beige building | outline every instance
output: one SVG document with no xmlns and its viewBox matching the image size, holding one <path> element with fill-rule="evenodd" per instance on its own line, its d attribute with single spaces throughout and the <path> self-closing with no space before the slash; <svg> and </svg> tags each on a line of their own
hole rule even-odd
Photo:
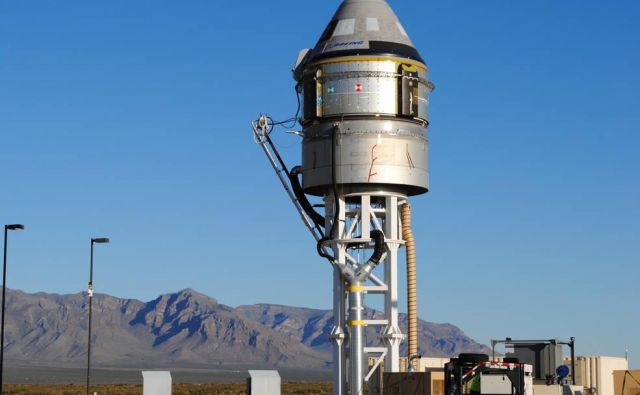
<svg viewBox="0 0 640 395">
<path fill-rule="evenodd" d="M 596 356 L 580 356 L 576 358 L 576 383 L 584 388 L 586 395 L 620 395 L 614 392 L 614 371 L 624 371 L 628 370 L 628 359 L 618 357 Z M 565 358 L 564 362 L 568 365 L 570 364 L 570 358 Z"/>
</svg>

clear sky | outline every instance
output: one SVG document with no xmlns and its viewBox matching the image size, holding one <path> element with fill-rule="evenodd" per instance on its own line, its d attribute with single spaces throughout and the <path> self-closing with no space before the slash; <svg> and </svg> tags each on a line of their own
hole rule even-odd
<svg viewBox="0 0 640 395">
<path fill-rule="evenodd" d="M 264 302 L 326 308 L 331 304 L 331 275 L 328 263 L 315 255 L 315 247 L 250 133 L 249 122 L 262 112 L 286 119 L 296 110 L 290 69 L 299 49 L 313 45 L 340 2 L 336 1 L 105 1 L 101 2 L 4 0 L 0 6 L 0 223 L 23 222 L 28 231 L 11 234 L 8 287 L 31 291 L 70 293 L 86 289 L 90 236 L 109 236 L 113 242 L 96 250 L 96 287 L 99 292 L 148 300 L 162 293 L 191 287 L 231 305 Z M 431 99 L 431 193 L 413 199 L 419 258 L 419 311 L 425 320 L 454 323 L 481 342 L 494 338 L 577 338 L 579 354 L 623 355 L 628 346 L 635 366 L 640 368 L 640 127 L 640 3 L 634 0 L 447 1 L 395 1 L 391 2 L 430 67 L 437 89 Z M 290 164 L 299 164 L 298 137 L 281 135 L 276 138 Z"/>
</svg>

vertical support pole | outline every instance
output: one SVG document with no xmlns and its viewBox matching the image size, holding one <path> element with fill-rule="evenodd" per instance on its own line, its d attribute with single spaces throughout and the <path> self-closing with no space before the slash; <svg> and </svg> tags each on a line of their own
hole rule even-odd
<svg viewBox="0 0 640 395">
<path fill-rule="evenodd" d="M 364 395 L 364 374 L 365 364 L 364 345 L 365 347 L 364 333 L 365 323 L 364 318 L 363 285 L 358 281 L 353 281 L 348 287 L 349 295 L 349 340 L 350 356 L 349 360 L 350 366 L 350 395 Z"/>
<path fill-rule="evenodd" d="M 11 230 L 24 230 L 24 225 L 18 224 L 8 224 L 4 226 L 4 249 L 2 286 L 2 311 L 0 341 L 0 393 L 2 393 L 4 381 L 3 382 L 4 364 L 4 349 L 5 343 L 4 339 L 5 329 L 6 292 L 7 288 L 7 260 L 8 238 L 8 232 Z"/>
<path fill-rule="evenodd" d="M 388 350 L 385 360 L 385 371 L 390 372 L 400 372 L 400 342 L 404 338 L 399 328 L 398 317 L 398 276 L 397 272 L 398 268 L 399 234 L 399 224 L 398 197 L 394 196 L 387 196 L 385 199 L 385 212 L 386 210 L 384 230 L 387 240 L 388 253 L 384 263 L 385 277 L 385 282 L 388 286 L 388 290 L 385 294 L 385 316 L 389 322 L 387 327 L 384 332 L 386 343 Z"/>
<path fill-rule="evenodd" d="M 3 390 L 4 356 L 4 340 L 5 318 L 6 295 L 7 259 L 8 237 L 8 228 L 5 224 L 4 231 L 4 242 L 3 275 L 3 280 L 2 287 L 3 285 L 2 296 L 2 308 L 0 343 L 0 394 Z"/>
<path fill-rule="evenodd" d="M 364 284 L 359 281 L 352 281 L 348 288 L 349 302 L 349 326 L 350 340 L 349 344 L 350 350 L 350 394 L 357 395 L 364 395 L 365 359 L 366 356 L 364 351 L 365 343 L 364 298 Z M 361 236 L 362 239 L 369 239 L 371 231 L 371 198 L 368 194 L 359 197 Z"/>
<path fill-rule="evenodd" d="M 361 213 L 361 237 L 365 239 L 369 239 L 371 231 L 371 196 L 365 195 L 360 198 L 361 200 L 361 207 L 360 205 Z"/>
<path fill-rule="evenodd" d="M 571 356 L 571 366 L 572 382 L 575 387 L 576 384 L 576 373 L 575 368 L 576 370 L 575 355 L 575 338 L 571 336 L 570 340 Z"/>
<path fill-rule="evenodd" d="M 331 335 L 333 342 L 333 381 L 334 385 L 333 392 L 334 395 L 347 395 L 346 384 L 346 333 L 344 329 L 345 325 L 345 281 L 339 269 L 334 267 L 333 279 L 334 291 L 333 301 L 334 321 L 334 325 Z"/>
<path fill-rule="evenodd" d="M 92 314 L 93 288 L 93 267 L 94 245 L 94 241 L 92 238 L 91 242 L 90 259 L 90 273 L 88 287 L 89 306 L 88 319 L 88 333 L 87 362 L 86 385 L 86 395 L 89 395 L 90 389 L 91 365 L 91 350 Z"/>
<path fill-rule="evenodd" d="M 345 330 L 346 322 L 346 298 L 345 279 L 339 268 L 334 266 L 333 271 L 333 307 L 334 325 L 330 336 L 333 342 L 333 395 L 347 395 L 347 375 L 346 348 L 347 334 Z M 331 229 L 335 211 L 335 206 L 333 194 L 325 196 L 325 203 L 326 229 Z M 343 230 L 345 217 L 345 207 L 344 200 L 340 198 L 340 213 L 339 224 L 337 224 L 337 234 L 329 235 L 335 239 L 339 238 L 343 234 Z M 346 248 L 341 245 L 336 243 L 333 247 L 334 255 L 340 263 L 346 262 Z"/>
</svg>

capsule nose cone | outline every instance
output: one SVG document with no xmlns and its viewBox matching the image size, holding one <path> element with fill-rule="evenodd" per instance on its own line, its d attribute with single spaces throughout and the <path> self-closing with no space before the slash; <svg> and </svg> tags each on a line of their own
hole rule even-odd
<svg viewBox="0 0 640 395">
<path fill-rule="evenodd" d="M 424 62 L 412 42 L 393 10 L 385 0 L 345 0 L 340 6 L 309 56 L 309 61 L 338 56 L 365 55 L 394 55 Z"/>
</svg>

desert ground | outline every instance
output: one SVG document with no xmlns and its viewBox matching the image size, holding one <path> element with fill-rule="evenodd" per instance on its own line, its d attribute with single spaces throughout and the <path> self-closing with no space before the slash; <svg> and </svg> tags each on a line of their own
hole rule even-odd
<svg viewBox="0 0 640 395">
<path fill-rule="evenodd" d="M 5 386 L 3 394 L 20 395 L 85 395 L 86 368 L 65 366 L 57 367 L 13 362 L 5 366 Z M 171 368 L 173 383 L 173 395 L 205 395 L 244 394 L 246 390 L 246 379 L 248 375 L 246 367 L 229 367 L 225 369 Z M 100 395 L 142 395 L 142 378 L 140 369 L 132 368 L 97 367 L 92 370 L 92 381 L 91 392 Z M 331 394 L 330 372 L 326 371 L 292 370 L 279 370 L 283 381 L 282 394 Z"/>
<path fill-rule="evenodd" d="M 213 383 L 209 384 L 175 384 L 173 388 L 173 395 L 240 395 L 246 393 L 246 386 L 241 383 Z M 5 388 L 4 394 L 19 395 L 81 395 L 85 393 L 85 387 L 80 385 L 33 385 L 13 384 Z M 316 394 L 320 395 L 331 394 L 332 390 L 331 383 L 292 382 L 283 384 L 282 389 L 282 395 L 307 394 Z M 101 395 L 141 395 L 143 390 L 141 385 L 114 384 L 108 385 L 102 385 L 93 386 L 91 391 Z"/>
</svg>

